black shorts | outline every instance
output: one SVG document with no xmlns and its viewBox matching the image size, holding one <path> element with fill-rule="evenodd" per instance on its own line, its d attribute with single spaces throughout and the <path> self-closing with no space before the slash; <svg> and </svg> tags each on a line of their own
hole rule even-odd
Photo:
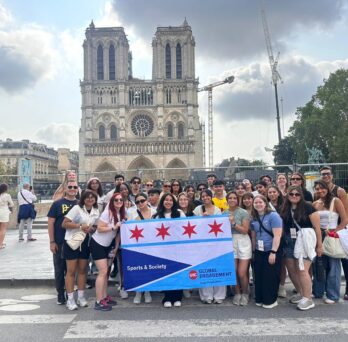
<svg viewBox="0 0 348 342">
<path fill-rule="evenodd" d="M 93 239 L 93 236 L 90 241 L 90 249 L 93 260 L 96 260 L 107 259 L 112 246 L 105 247 L 101 245 Z"/>
<path fill-rule="evenodd" d="M 79 248 L 75 250 L 71 249 L 65 240 L 63 244 L 62 251 L 62 257 L 67 260 L 71 260 L 84 259 L 88 260 L 89 258 L 90 252 L 88 244 L 89 237 L 88 234 L 87 235 L 82 244 L 81 243 L 81 248 Z"/>
</svg>

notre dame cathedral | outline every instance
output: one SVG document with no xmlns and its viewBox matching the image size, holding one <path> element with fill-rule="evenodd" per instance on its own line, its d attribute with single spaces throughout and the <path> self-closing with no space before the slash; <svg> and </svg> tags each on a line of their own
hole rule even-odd
<svg viewBox="0 0 348 342">
<path fill-rule="evenodd" d="M 186 168 L 203 167 L 203 155 L 202 126 L 199 120 L 197 96 L 198 81 L 195 77 L 195 42 L 191 28 L 185 20 L 182 26 L 158 27 L 152 42 L 153 54 L 152 80 L 143 80 L 132 76 L 132 55 L 125 32 L 123 27 L 97 28 L 92 22 L 86 30 L 86 38 L 83 44 L 84 54 L 84 77 L 80 84 L 82 97 L 82 115 L 79 136 L 79 172 L 83 180 L 91 175 L 104 176 L 111 180 L 115 172 L 123 173 L 128 177 L 140 172 L 140 176 L 156 179 L 186 178 L 188 174 Z M 161 171 L 162 168 L 177 169 Z"/>
</svg>

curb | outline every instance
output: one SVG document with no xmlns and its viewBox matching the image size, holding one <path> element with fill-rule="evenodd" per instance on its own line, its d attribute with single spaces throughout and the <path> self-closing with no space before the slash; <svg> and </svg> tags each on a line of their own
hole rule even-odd
<svg viewBox="0 0 348 342">
<path fill-rule="evenodd" d="M 37 287 L 41 286 L 54 287 L 55 285 L 55 279 L 17 279 L 11 278 L 13 279 L 0 279 L 0 288 L 7 288 L 12 287 L 16 288 L 29 287 Z M 119 284 L 118 281 L 109 279 L 108 282 L 108 286 L 115 286 Z M 87 279 L 88 283 L 94 287 L 95 287 L 95 277 Z"/>
<path fill-rule="evenodd" d="M 48 287 L 54 286 L 56 280 L 52 279 L 17 279 L 11 278 L 13 279 L 0 279 L 0 288 L 17 287 L 29 287 L 46 286 L 50 286 Z"/>
</svg>

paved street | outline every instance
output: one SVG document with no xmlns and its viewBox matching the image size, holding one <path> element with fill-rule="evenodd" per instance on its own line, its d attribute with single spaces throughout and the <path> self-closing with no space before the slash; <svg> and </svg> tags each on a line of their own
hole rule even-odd
<svg viewBox="0 0 348 342">
<path fill-rule="evenodd" d="M 98 312 L 93 309 L 95 289 L 87 290 L 90 306 L 73 312 L 68 312 L 65 307 L 56 305 L 56 295 L 53 286 L 53 272 L 52 257 L 48 247 L 47 230 L 38 228 L 33 234 L 38 240 L 34 242 L 18 242 L 18 231 L 9 231 L 6 237 L 7 248 L 0 251 L 0 342 L 29 341 L 60 341 L 65 340 L 86 341 L 106 340 L 135 341 L 160 341 L 164 340 L 183 341 L 250 341 L 258 339 L 258 341 L 328 341 L 348 341 L 348 302 L 343 302 L 333 306 L 324 304 L 321 300 L 316 300 L 316 308 L 307 312 L 300 312 L 285 299 L 280 300 L 277 308 L 270 310 L 256 307 L 253 302 L 247 307 L 234 307 L 229 297 L 223 305 L 203 305 L 195 294 L 192 298 L 184 300 L 181 308 L 164 309 L 161 304 L 161 294 L 157 293 L 153 294 L 154 303 L 135 306 L 132 302 L 132 294 L 128 300 L 118 299 L 118 305 L 110 312 Z M 110 286 L 110 293 L 114 296 L 118 295 L 115 286 Z M 291 295 L 292 285 L 287 283 L 288 296 Z"/>
<path fill-rule="evenodd" d="M 258 339 L 258 341 L 321 341 L 347 341 L 348 335 L 348 303 L 340 303 L 334 306 L 327 305 L 318 300 L 316 308 L 307 312 L 300 312 L 285 300 L 281 300 L 279 306 L 272 310 L 255 307 L 252 303 L 247 307 L 236 307 L 232 305 L 230 297 L 223 305 L 202 305 L 196 296 L 185 300 L 181 308 L 164 309 L 160 304 L 161 294 L 155 294 L 153 303 L 135 306 L 132 302 L 132 297 L 126 300 L 118 299 L 119 304 L 110 312 L 97 312 L 92 308 L 95 294 L 93 289 L 87 291 L 90 307 L 68 312 L 65 307 L 56 305 L 55 291 L 49 287 L 33 287 L 31 288 L 2 288 L 0 298 L 0 329 L 2 342 L 19 341 L 59 341 L 63 340 L 88 341 L 104 340 L 137 341 L 149 340 L 154 341 L 160 341 L 170 339 L 176 341 L 231 341 L 250 341 Z M 111 293 L 116 295 L 116 290 L 112 288 Z"/>
</svg>

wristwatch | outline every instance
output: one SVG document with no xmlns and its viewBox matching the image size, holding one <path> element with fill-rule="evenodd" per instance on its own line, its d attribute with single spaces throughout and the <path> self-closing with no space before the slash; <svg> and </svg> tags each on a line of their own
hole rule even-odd
<svg viewBox="0 0 348 342">
<path fill-rule="evenodd" d="M 271 250 L 270 253 L 275 254 L 277 253 L 277 251 Z"/>
</svg>

